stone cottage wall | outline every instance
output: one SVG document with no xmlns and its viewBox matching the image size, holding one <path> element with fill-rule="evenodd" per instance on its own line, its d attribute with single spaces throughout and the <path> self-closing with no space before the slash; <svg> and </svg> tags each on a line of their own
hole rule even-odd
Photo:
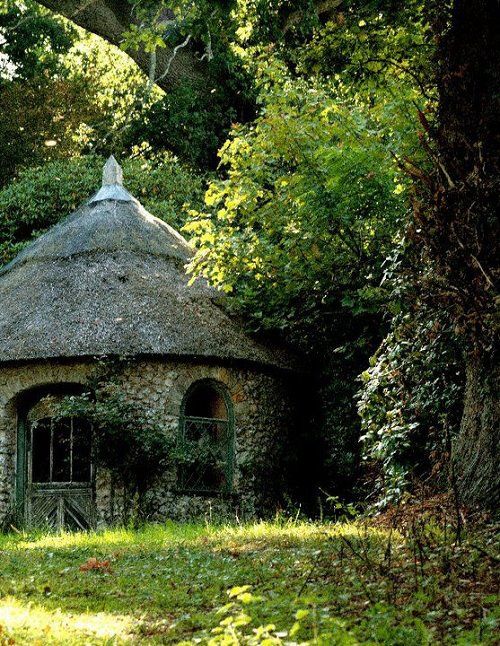
<svg viewBox="0 0 500 646">
<path fill-rule="evenodd" d="M 23 398 L 31 389 L 58 384 L 84 384 L 91 373 L 91 366 L 82 362 L 78 363 L 58 364 L 48 362 L 46 363 L 24 364 L 20 366 L 0 366 L 0 523 L 16 515 L 15 502 L 16 457 L 17 447 L 17 430 L 19 406 Z"/>
<path fill-rule="evenodd" d="M 176 493 L 176 473 L 174 469 L 167 473 L 148 495 L 148 507 L 154 520 L 170 518 L 179 520 L 202 516 L 244 518 L 265 513 L 279 496 L 284 486 L 286 457 L 291 448 L 294 413 L 287 378 L 274 373 L 255 369 L 212 365 L 194 361 L 171 361 L 144 359 L 129 364 L 122 370 L 123 387 L 129 399 L 162 425 L 166 433 L 174 435 L 178 434 L 180 410 L 183 398 L 190 386 L 200 379 L 213 379 L 226 386 L 234 408 L 235 454 L 234 495 L 225 498 L 187 495 Z M 23 396 L 33 388 L 62 384 L 85 384 L 95 369 L 92 363 L 81 361 L 63 363 L 47 362 L 0 368 L 0 522 L 14 510 L 17 432 L 17 415 Z M 120 489 L 111 487 L 109 475 L 101 471 L 96 477 L 96 499 L 99 523 L 123 522 L 124 514 L 124 499 Z"/>
</svg>

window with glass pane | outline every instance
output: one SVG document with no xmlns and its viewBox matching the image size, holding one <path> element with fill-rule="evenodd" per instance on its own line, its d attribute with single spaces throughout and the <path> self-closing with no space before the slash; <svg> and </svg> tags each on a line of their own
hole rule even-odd
<svg viewBox="0 0 500 646">
<path fill-rule="evenodd" d="M 80 418 L 72 417 L 67 419 L 44 418 L 33 423 L 31 427 L 31 444 L 32 454 L 31 459 L 32 483 L 88 483 L 91 479 L 91 427 L 88 421 Z"/>
</svg>

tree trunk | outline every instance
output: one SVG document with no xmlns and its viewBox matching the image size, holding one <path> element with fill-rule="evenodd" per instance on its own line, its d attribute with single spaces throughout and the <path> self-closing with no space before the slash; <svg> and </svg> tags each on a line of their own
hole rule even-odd
<svg viewBox="0 0 500 646">
<path fill-rule="evenodd" d="M 500 409 L 498 388 L 500 381 L 500 370 L 494 357 L 485 357 L 469 356 L 466 365 L 466 381 L 463 417 L 460 432 L 453 446 L 453 465 L 459 496 L 459 502 L 471 505 L 479 504 L 492 509 L 498 509 L 500 504 Z"/>
<path fill-rule="evenodd" d="M 122 40 L 124 31 L 128 29 L 131 24 L 138 24 L 133 12 L 133 4 L 127 0 L 39 0 L 39 4 L 61 15 L 90 32 L 98 35 L 112 44 L 119 46 Z M 206 75 L 206 64 L 200 63 L 193 48 L 188 45 L 177 49 L 174 53 L 174 47 L 157 49 L 155 78 L 160 78 L 169 67 L 165 77 L 158 80 L 158 84 L 164 91 L 179 85 L 185 81 L 203 83 Z M 130 51 L 129 54 L 145 74 L 149 76 L 151 58 L 149 53 L 140 48 L 138 51 Z"/>
<path fill-rule="evenodd" d="M 415 222 L 414 234 L 432 278 L 424 286 L 429 306 L 450 313 L 457 332 L 463 340 L 466 352 L 466 387 L 461 428 L 455 443 L 453 461 L 460 500 L 490 508 L 499 502 L 499 430 L 498 393 L 495 382 L 499 375 L 495 346 L 498 303 L 495 285 L 500 275 L 498 241 L 498 209 L 500 195 L 500 0 L 453 0 L 450 6 L 440 0 L 429 0 L 428 7 L 435 20 L 434 24 L 437 46 L 437 84 L 439 92 L 438 127 L 433 139 L 435 168 L 426 186 L 421 185 L 415 201 Z"/>
</svg>

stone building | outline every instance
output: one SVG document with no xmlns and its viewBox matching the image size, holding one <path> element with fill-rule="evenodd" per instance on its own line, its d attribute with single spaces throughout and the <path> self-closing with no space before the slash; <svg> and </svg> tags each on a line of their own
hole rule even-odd
<svg viewBox="0 0 500 646">
<path fill-rule="evenodd" d="M 62 419 L 56 413 L 60 399 L 85 389 L 103 358 L 127 358 L 120 369 L 119 381 L 127 398 L 148 416 L 158 420 L 163 431 L 191 446 L 208 441 L 220 459 L 208 466 L 198 462 L 183 470 L 173 465 L 158 479 L 149 496 L 150 518 L 184 518 L 206 513 L 259 514 L 279 489 L 291 435 L 292 405 L 291 386 L 295 372 L 294 360 L 279 348 L 253 340 L 220 306 L 217 292 L 199 279 L 189 286 L 184 267 L 194 252 L 184 238 L 167 224 L 148 213 L 123 186 L 120 166 L 110 157 L 104 169 L 102 187 L 87 203 L 24 249 L 12 262 L 0 270 L 0 522 L 80 528 L 121 521 L 127 502 L 120 487 L 114 487 L 109 474 L 94 460 L 92 426 L 83 418 Z"/>
</svg>

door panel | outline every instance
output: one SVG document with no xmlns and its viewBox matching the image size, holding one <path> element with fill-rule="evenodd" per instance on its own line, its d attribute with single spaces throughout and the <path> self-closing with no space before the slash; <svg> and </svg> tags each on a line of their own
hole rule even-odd
<svg viewBox="0 0 500 646">
<path fill-rule="evenodd" d="M 32 485 L 27 501 L 27 517 L 29 526 L 51 529 L 85 530 L 93 527 L 95 523 L 94 503 L 92 490 L 88 487 L 80 488 L 66 486 L 56 489 L 50 489 Z"/>
<path fill-rule="evenodd" d="M 26 428 L 27 433 L 26 450 L 27 479 L 25 493 L 25 520 L 28 527 L 42 527 L 54 529 L 87 529 L 95 526 L 95 514 L 91 438 L 92 432 L 90 423 L 84 419 L 73 417 L 61 420 L 53 417 L 46 417 L 29 421 Z"/>
</svg>

